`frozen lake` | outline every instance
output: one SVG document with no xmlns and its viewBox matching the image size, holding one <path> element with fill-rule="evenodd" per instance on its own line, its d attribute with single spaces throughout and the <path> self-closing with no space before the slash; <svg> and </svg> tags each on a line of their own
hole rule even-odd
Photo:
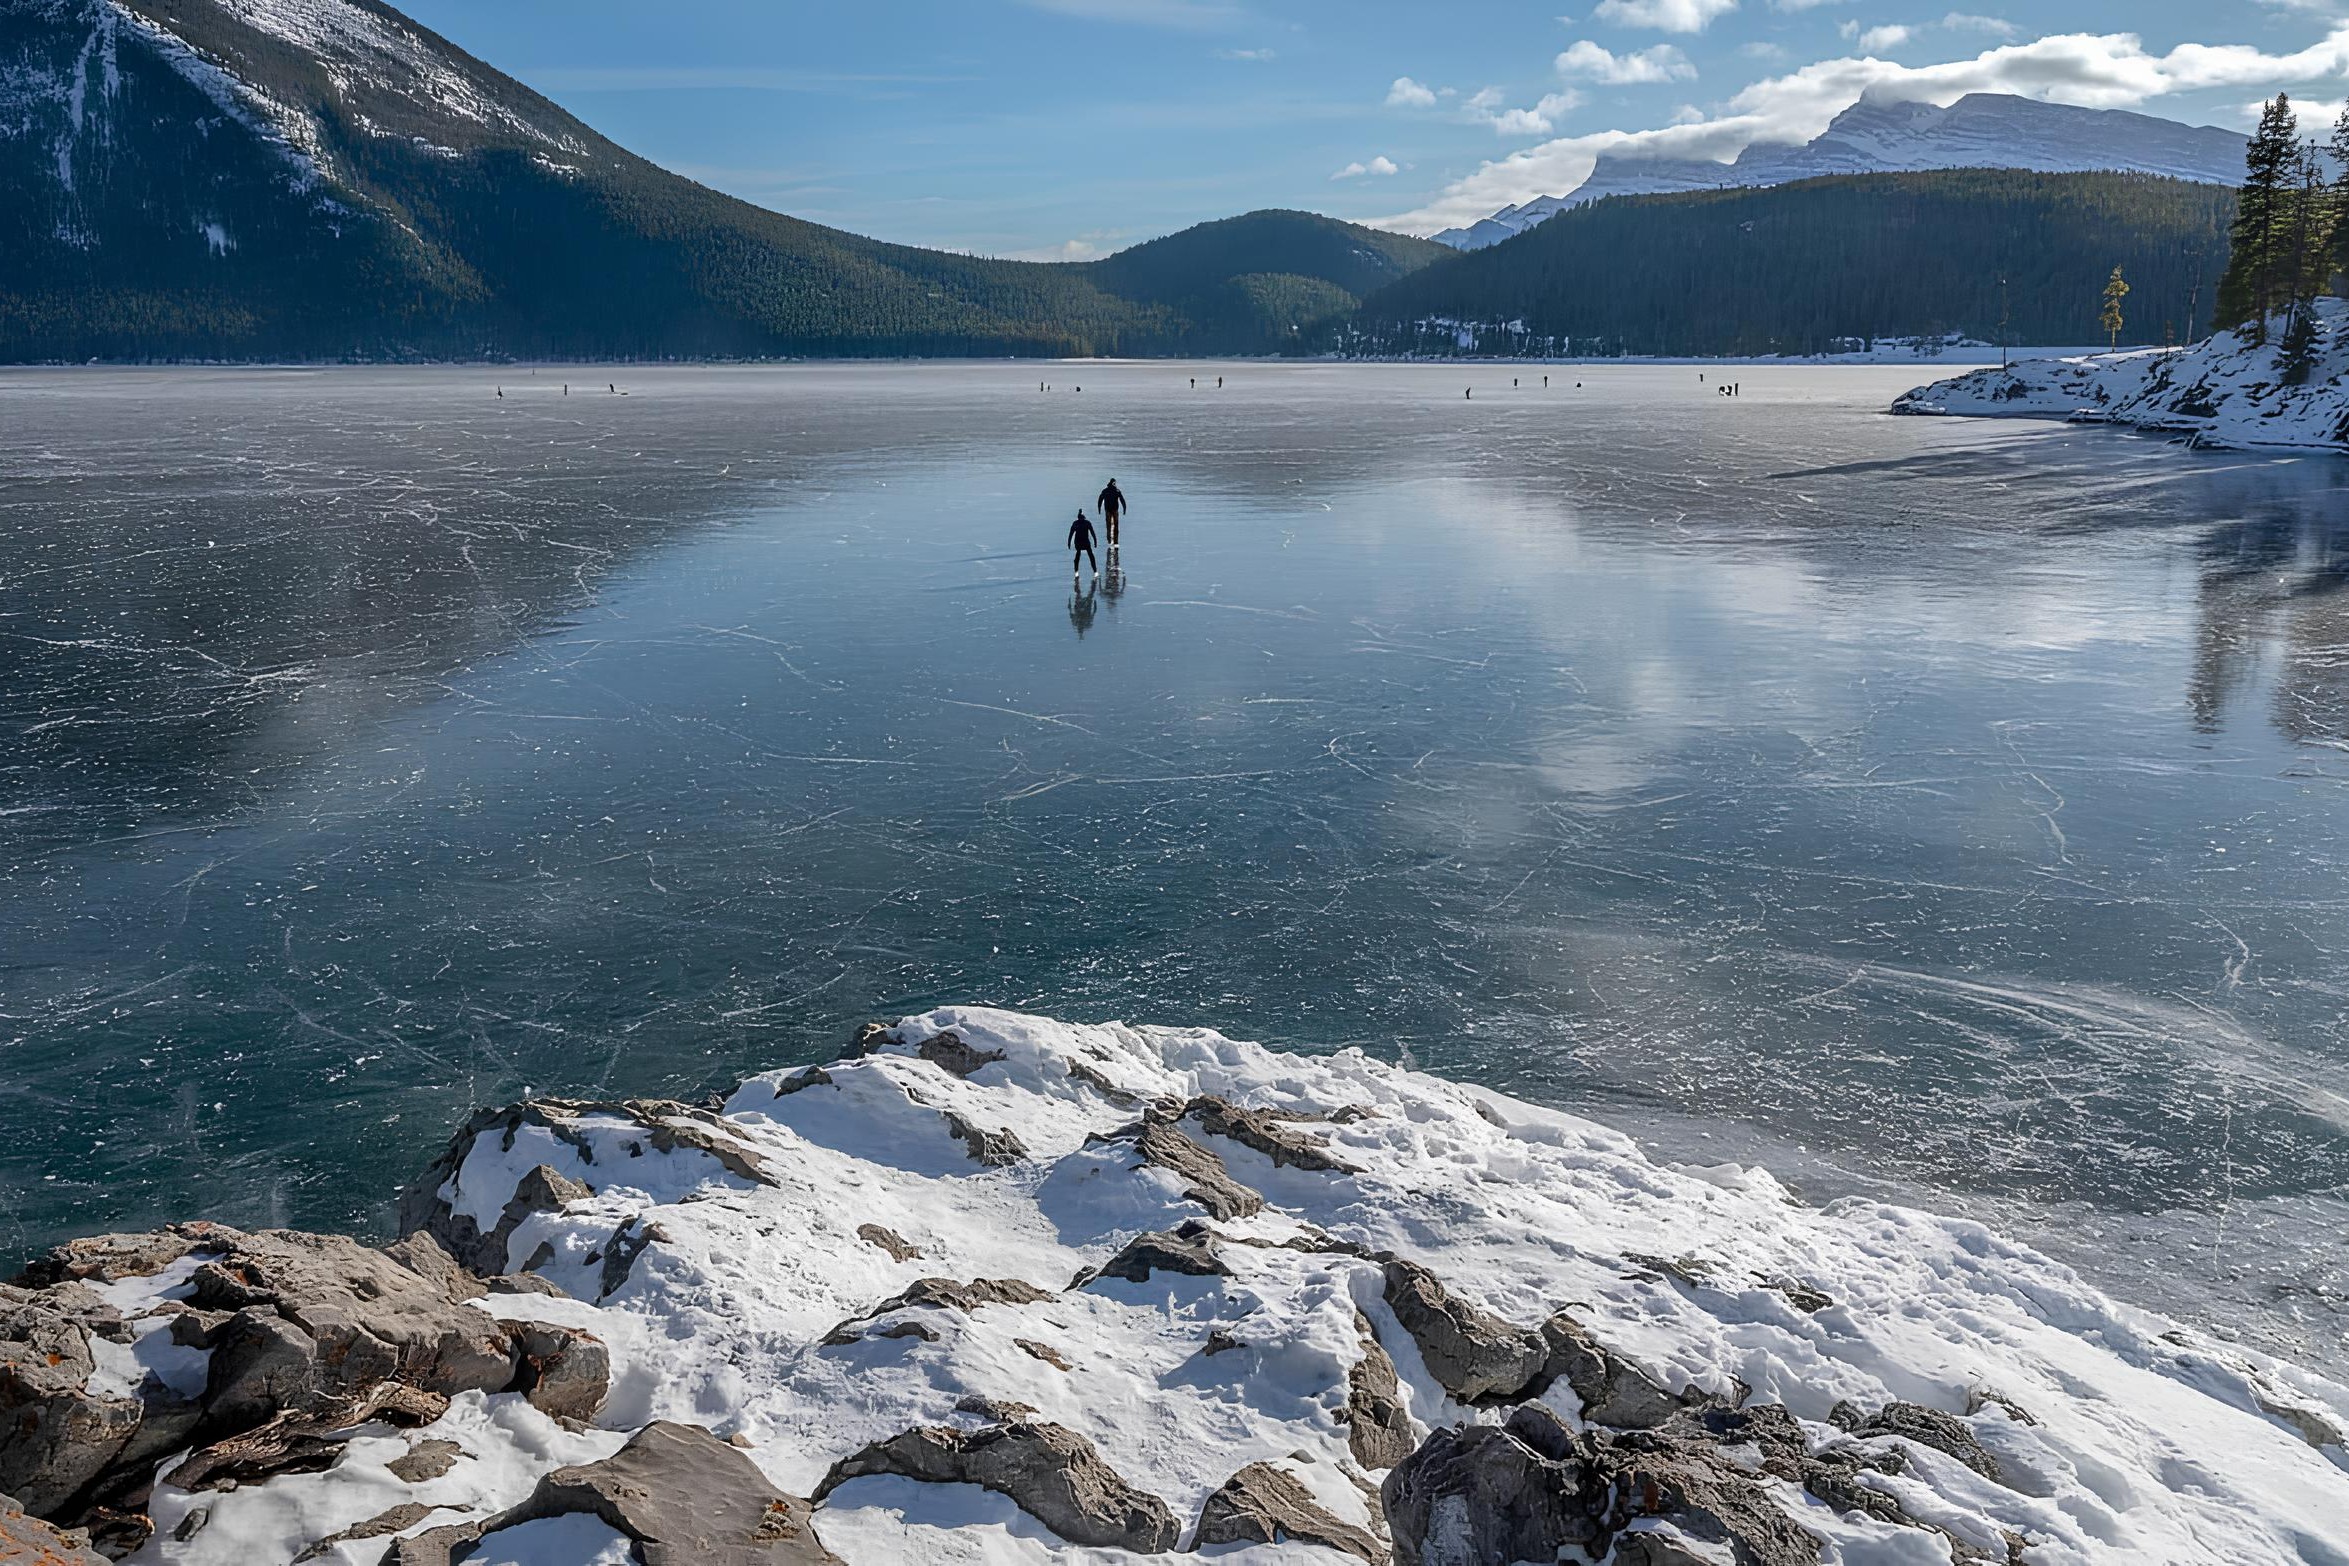
<svg viewBox="0 0 2349 1566">
<path fill-rule="evenodd" d="M 2109 431 L 1884 417 L 1919 368 L 1743 368 L 1734 401 L 1676 367 L 1508 368 L 1011 365 L 597 371 L 0 372 L 0 1092 L 0 1259 L 91 1229 L 183 1218 L 372 1228 L 468 1108 L 529 1093 L 697 1095 L 751 1069 L 832 1055 L 856 1021 L 957 1001 L 1217 1028 L 1293 1048 L 1361 1047 L 1605 1118 L 1688 1160 L 1765 1159 L 1814 1197 L 1861 1190 L 1984 1215 L 2141 1298 L 2339 1370 L 2349 1352 L 2349 467 L 2326 460 L 2191 454 Z M 1060 531 L 1112 473 L 1133 497 L 1119 579 L 1072 592 Z"/>
</svg>

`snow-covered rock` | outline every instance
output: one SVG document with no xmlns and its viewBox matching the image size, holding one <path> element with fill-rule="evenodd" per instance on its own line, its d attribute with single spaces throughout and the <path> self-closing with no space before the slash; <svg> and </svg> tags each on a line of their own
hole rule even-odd
<svg viewBox="0 0 2349 1566">
<path fill-rule="evenodd" d="M 2274 447 L 2349 451 L 2349 300 L 2318 301 L 2318 342 L 2313 367 L 2300 385 L 2285 385 L 2278 339 L 2259 345 L 2241 331 L 2226 331 L 2187 348 L 2139 350 L 2017 362 L 2006 368 L 1986 368 L 1912 389 L 1896 400 L 1891 411 L 1902 414 L 2045 418 L 2114 423 L 2178 435 L 2200 445 L 2239 448 Z"/>
<path fill-rule="evenodd" d="M 476 1116 L 409 1194 L 406 1267 L 463 1258 L 496 1281 L 466 1304 L 522 1343 L 534 1323 L 609 1352 L 609 1394 L 588 1424 L 513 1392 L 457 1391 L 437 1419 L 412 1428 L 361 1415 L 326 1463 L 195 1492 L 163 1479 L 146 1505 L 157 1530 L 134 1559 L 191 1566 L 446 1560 L 707 1560 L 1101 1563 L 1197 1544 L 1223 1562 L 1475 1561 L 1754 1562 L 2304 1563 L 2349 1561 L 2349 1389 L 2108 1300 L 2063 1267 L 1978 1226 L 1866 1201 L 1808 1208 L 1758 1169 L 1662 1167 L 1603 1126 L 1347 1053 L 1291 1056 L 1201 1030 L 1078 1024 L 954 1007 L 868 1031 L 847 1061 L 750 1078 L 721 1105 L 544 1103 Z M 142 1310 L 187 1310 L 170 1285 L 127 1287 L 142 1250 L 117 1243 L 103 1275 L 134 1344 Z M 708 1554 L 680 1555 L 675 1528 L 705 1516 Z M 594 1498 L 624 1481 L 631 1511 Z"/>
</svg>

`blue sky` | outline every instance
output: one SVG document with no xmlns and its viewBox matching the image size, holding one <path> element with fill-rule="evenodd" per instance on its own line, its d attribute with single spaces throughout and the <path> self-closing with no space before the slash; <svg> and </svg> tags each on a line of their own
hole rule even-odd
<svg viewBox="0 0 2349 1566">
<path fill-rule="evenodd" d="M 1440 0 L 667 0 L 410 0 L 403 9 L 655 161 L 764 205 L 887 239 L 1004 255 L 1079 258 L 1252 207 L 1293 206 L 1423 231 L 1578 183 L 1596 151 L 1623 141 L 1678 155 L 1732 156 L 1748 139 L 1804 140 L 1864 90 L 1947 102 L 1967 90 L 2004 90 L 2242 128 L 2250 105 L 2279 87 L 2337 109 L 2349 64 L 2349 0 L 1938 0 Z"/>
</svg>

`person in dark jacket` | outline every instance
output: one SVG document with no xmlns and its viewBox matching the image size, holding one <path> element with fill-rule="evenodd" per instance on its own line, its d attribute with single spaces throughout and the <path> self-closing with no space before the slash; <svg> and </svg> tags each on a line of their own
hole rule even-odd
<svg viewBox="0 0 2349 1566">
<path fill-rule="evenodd" d="M 1120 522 L 1128 501 L 1112 477 L 1097 499 L 1097 503 L 1103 514 L 1107 546 L 1113 550 L 1118 547 Z"/>
<path fill-rule="evenodd" d="M 1099 568 L 1094 551 L 1095 532 L 1093 525 L 1081 509 L 1068 529 L 1067 542 L 1073 551 L 1072 566 L 1072 582 L 1077 574 L 1077 562 L 1081 558 L 1097 576 Z"/>
</svg>

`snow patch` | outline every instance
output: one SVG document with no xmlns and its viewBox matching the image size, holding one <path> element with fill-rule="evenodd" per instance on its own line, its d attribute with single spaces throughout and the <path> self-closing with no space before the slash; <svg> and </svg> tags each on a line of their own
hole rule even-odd
<svg viewBox="0 0 2349 1566">
<path fill-rule="evenodd" d="M 290 167 L 294 191 L 307 194 L 325 182 L 321 130 L 308 115 L 269 96 L 198 51 L 174 33 L 125 6 L 121 0 L 102 0 L 99 10 L 107 16 L 110 28 L 117 20 L 138 30 L 173 70 L 205 96 L 220 111 L 274 148 Z"/>
<path fill-rule="evenodd" d="M 2138 350 L 2021 361 L 2004 368 L 1987 368 L 1913 389 L 1895 401 L 1892 411 L 1903 414 L 2052 419 L 2118 424 L 2173 435 L 2195 445 L 2240 449 L 2273 448 L 2349 451 L 2349 300 L 2316 301 L 2318 337 L 2314 363 L 2301 385 L 2285 385 L 2278 330 L 2262 345 L 2240 330 L 2225 331 L 2188 348 Z"/>
<path fill-rule="evenodd" d="M 128 1346 L 92 1335 L 88 1341 L 96 1366 L 88 1386 L 102 1395 L 132 1397 L 150 1379 L 183 1398 L 200 1398 L 207 1383 L 211 1351 L 173 1343 L 170 1328 L 178 1311 L 167 1307 L 191 1293 L 193 1273 L 209 1254 L 195 1251 L 155 1274 L 92 1285 L 93 1291 L 120 1313 L 136 1335 Z"/>
</svg>

